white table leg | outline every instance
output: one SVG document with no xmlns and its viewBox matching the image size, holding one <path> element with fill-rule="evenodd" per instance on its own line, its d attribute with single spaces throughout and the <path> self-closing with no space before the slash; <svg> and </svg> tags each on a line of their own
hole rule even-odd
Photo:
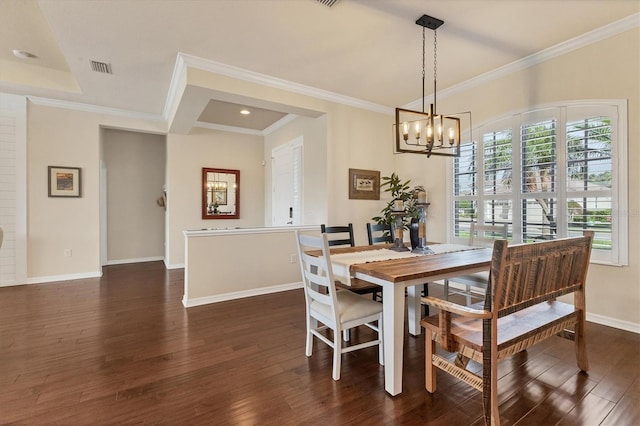
<svg viewBox="0 0 640 426">
<path fill-rule="evenodd" d="M 404 287 L 400 285 L 396 285 L 392 283 L 383 284 L 383 314 L 385 381 L 385 390 L 393 396 L 402 393 L 403 352 L 404 330 Z"/>
<path fill-rule="evenodd" d="M 421 333 L 420 321 L 421 319 L 421 286 L 411 286 L 407 288 L 408 321 L 409 333 L 414 336 L 419 336 Z"/>
</svg>

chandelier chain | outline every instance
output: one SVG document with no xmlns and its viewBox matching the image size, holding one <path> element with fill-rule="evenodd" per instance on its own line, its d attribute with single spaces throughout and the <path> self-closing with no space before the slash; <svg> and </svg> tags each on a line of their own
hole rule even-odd
<svg viewBox="0 0 640 426">
<path fill-rule="evenodd" d="M 424 112 L 424 108 L 425 88 L 425 62 L 426 64 L 425 55 L 425 28 L 423 25 L 422 40 L 422 93 L 422 112 Z"/>
<path fill-rule="evenodd" d="M 434 112 L 436 109 L 436 92 L 437 70 L 437 30 L 434 30 L 434 91 L 433 96 L 434 102 Z"/>
</svg>

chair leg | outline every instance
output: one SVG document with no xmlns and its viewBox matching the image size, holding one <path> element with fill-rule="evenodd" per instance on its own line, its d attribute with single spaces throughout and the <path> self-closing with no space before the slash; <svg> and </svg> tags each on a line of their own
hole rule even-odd
<svg viewBox="0 0 640 426">
<path fill-rule="evenodd" d="M 384 365 L 384 348 L 383 341 L 384 343 L 383 332 L 383 317 L 382 312 L 379 317 L 377 327 L 378 325 L 378 340 L 380 340 L 379 347 L 379 363 L 380 365 Z"/>
<path fill-rule="evenodd" d="M 435 342 L 433 339 L 433 333 L 429 330 L 425 328 L 425 386 L 426 390 L 430 393 L 434 393 L 436 390 L 436 368 L 432 362 L 436 347 L 435 346 Z"/>
<path fill-rule="evenodd" d="M 500 426 L 500 421 L 498 405 L 498 395 L 497 386 L 498 376 L 497 345 L 491 343 L 496 341 L 497 334 L 496 325 L 491 319 L 484 319 L 483 323 L 483 388 L 482 392 L 484 419 L 485 425 Z"/>
<path fill-rule="evenodd" d="M 309 325 L 309 320 L 307 320 L 307 325 L 306 342 L 306 346 L 305 353 L 307 357 L 312 356 L 313 344 L 313 335 L 311 332 L 310 323 Z"/>
<path fill-rule="evenodd" d="M 423 297 L 425 297 L 429 296 L 428 283 L 426 283 L 423 285 L 423 289 L 422 293 Z M 423 304 L 423 309 L 425 318 L 426 317 L 428 317 L 430 312 L 429 309 L 429 305 L 425 304 Z"/>
<path fill-rule="evenodd" d="M 333 368 L 333 372 L 332 376 L 334 381 L 340 380 L 341 360 L 341 355 L 342 355 L 341 351 L 342 345 L 340 337 L 341 333 L 337 332 L 339 333 L 334 333 L 334 341 Z"/>
<path fill-rule="evenodd" d="M 445 300 L 449 300 L 449 281 L 448 279 L 444 279 L 444 295 L 443 295 Z"/>
<path fill-rule="evenodd" d="M 575 346 L 576 358 L 578 366 L 582 371 L 588 371 L 589 366 L 586 348 L 585 329 L 585 324 L 584 311 L 576 323 L 575 327 L 574 332 L 575 341 L 574 342 Z"/>
</svg>

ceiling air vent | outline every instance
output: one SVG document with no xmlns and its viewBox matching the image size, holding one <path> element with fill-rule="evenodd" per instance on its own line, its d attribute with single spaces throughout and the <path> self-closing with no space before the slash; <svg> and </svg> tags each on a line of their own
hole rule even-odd
<svg viewBox="0 0 640 426">
<path fill-rule="evenodd" d="M 334 6 L 339 0 L 316 0 L 316 1 L 325 6 L 330 7 Z"/>
<path fill-rule="evenodd" d="M 112 71 L 111 64 L 92 60 L 90 60 L 90 64 L 91 68 L 93 71 L 101 73 L 112 74 Z"/>
</svg>

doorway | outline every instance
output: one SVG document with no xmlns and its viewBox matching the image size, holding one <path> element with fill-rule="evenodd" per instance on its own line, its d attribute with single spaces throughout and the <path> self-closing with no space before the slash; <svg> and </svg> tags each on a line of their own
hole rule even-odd
<svg viewBox="0 0 640 426">
<path fill-rule="evenodd" d="M 161 200 L 166 179 L 166 136 L 162 135 L 115 129 L 102 128 L 101 190 L 101 264 L 106 265 L 162 260 L 165 258 L 165 208 Z"/>
</svg>

